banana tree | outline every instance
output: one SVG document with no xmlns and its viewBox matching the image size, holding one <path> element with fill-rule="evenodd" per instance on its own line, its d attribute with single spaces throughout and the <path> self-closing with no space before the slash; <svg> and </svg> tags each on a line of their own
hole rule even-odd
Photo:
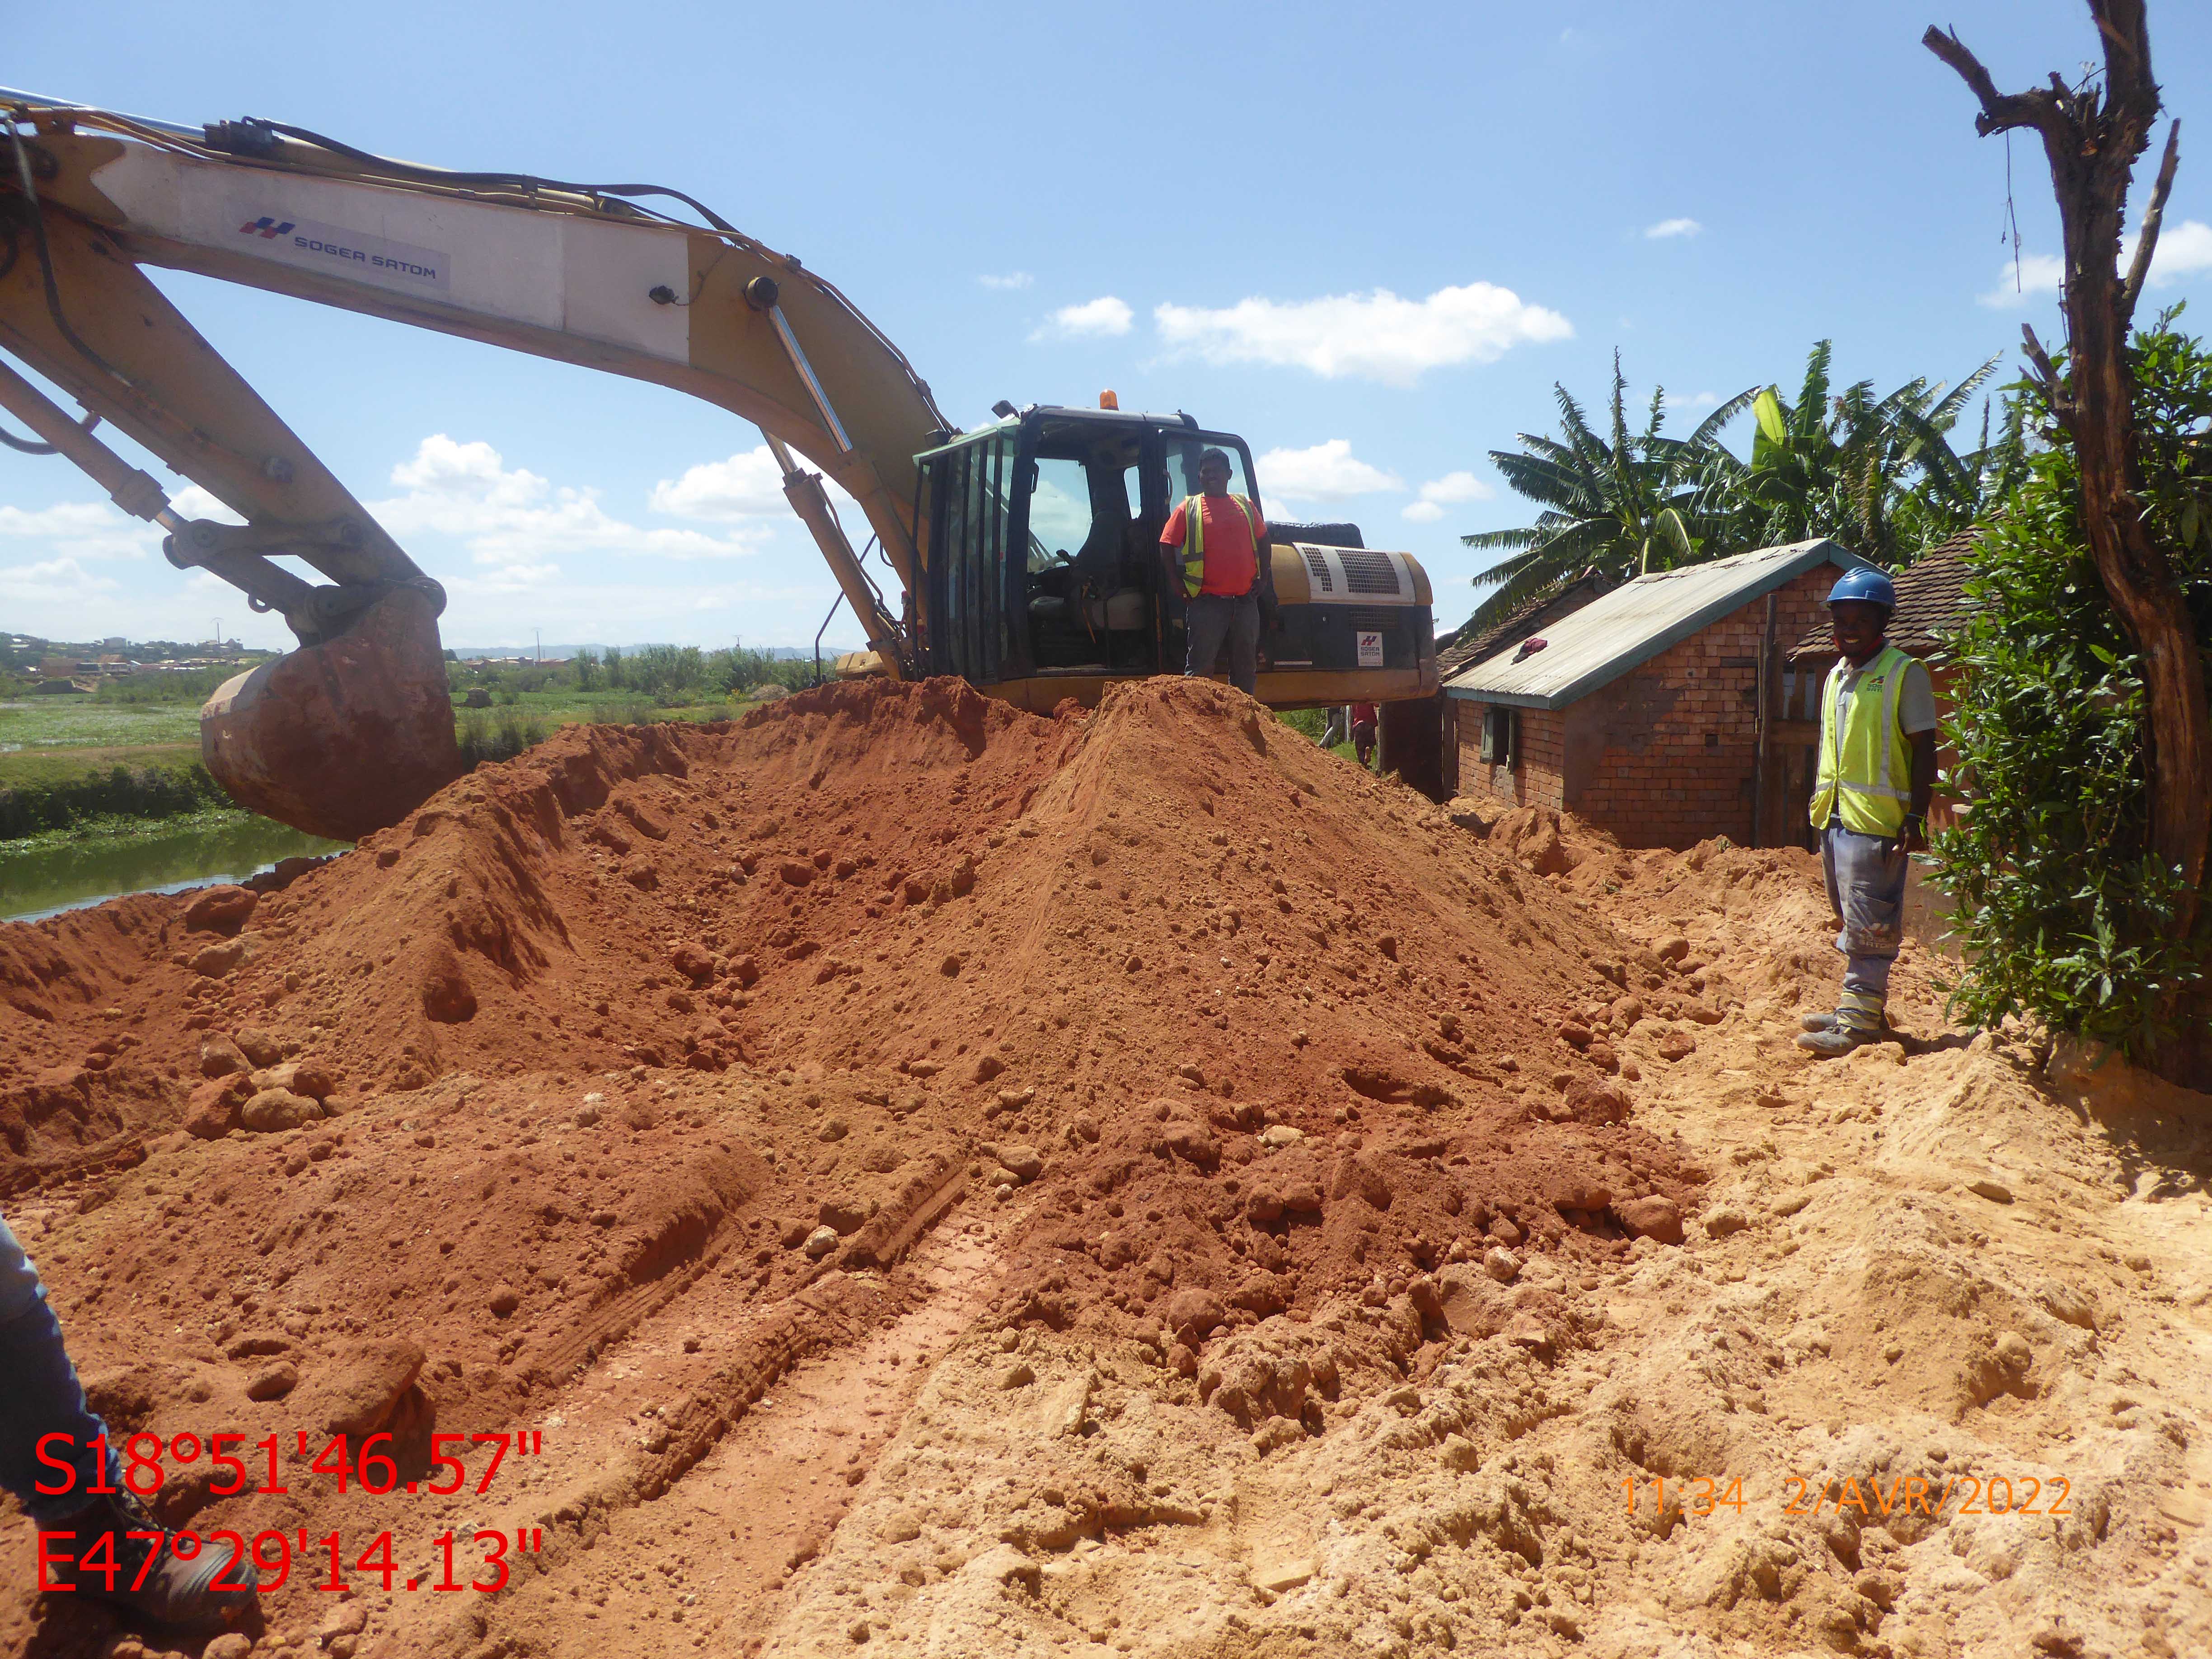
<svg viewBox="0 0 2212 1659">
<path fill-rule="evenodd" d="M 1626 380 L 1616 352 L 1610 406 L 1610 441 L 1592 427 L 1582 405 L 1561 386 L 1554 386 L 1562 421 L 1559 438 L 1520 433 L 1521 451 L 1492 451 L 1490 457 L 1511 488 L 1542 508 L 1528 526 L 1465 535 L 1464 545 L 1506 556 L 1474 579 L 1476 587 L 1491 589 L 1468 624 L 1478 631 L 1493 625 L 1530 599 L 1590 568 L 1620 579 L 1698 562 L 1725 524 L 1714 519 L 1700 486 L 1708 453 L 1718 447 L 1717 434 L 1755 395 L 1748 389 L 1715 409 L 1686 440 L 1663 436 L 1664 395 L 1656 391 L 1642 429 L 1631 431 L 1626 410 Z"/>
</svg>

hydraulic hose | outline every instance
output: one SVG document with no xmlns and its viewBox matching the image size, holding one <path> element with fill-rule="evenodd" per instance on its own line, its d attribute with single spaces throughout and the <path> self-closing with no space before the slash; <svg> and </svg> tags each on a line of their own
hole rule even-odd
<svg viewBox="0 0 2212 1659">
<path fill-rule="evenodd" d="M 27 204 L 33 246 L 40 267 L 46 304 L 59 334 L 79 354 L 125 386 L 134 384 L 77 335 L 64 313 L 28 153 L 12 112 L 3 117 L 13 154 L 18 185 Z"/>
</svg>

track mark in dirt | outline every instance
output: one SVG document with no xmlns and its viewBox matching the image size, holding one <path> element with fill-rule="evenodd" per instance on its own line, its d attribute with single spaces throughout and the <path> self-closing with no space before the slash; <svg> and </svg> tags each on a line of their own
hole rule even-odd
<svg viewBox="0 0 2212 1659">
<path fill-rule="evenodd" d="M 787 1603 L 787 1589 L 834 1532 L 936 1363 L 981 1313 L 993 1279 L 994 1252 L 987 1237 L 945 1228 L 922 1237 L 898 1273 L 920 1294 L 918 1303 L 861 1341 L 816 1353 L 784 1375 L 708 1455 L 653 1501 L 614 1512 L 603 1529 L 497 1605 L 484 1635 L 555 1659 L 613 1659 L 613 1656 L 657 1656 L 700 1646 L 742 1654 L 757 1650 Z"/>
</svg>

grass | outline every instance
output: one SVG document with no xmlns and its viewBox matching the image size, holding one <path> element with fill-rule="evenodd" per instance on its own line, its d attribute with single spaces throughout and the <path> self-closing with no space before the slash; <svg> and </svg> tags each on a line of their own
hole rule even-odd
<svg viewBox="0 0 2212 1659">
<path fill-rule="evenodd" d="M 89 697 L 49 696 L 0 703 L 0 754 L 53 748 L 121 747 L 198 743 L 199 698 L 169 703 L 116 703 Z"/>
<path fill-rule="evenodd" d="M 162 703 L 47 696 L 0 703 L 0 838 L 13 848 L 47 836 L 96 836 L 116 833 L 113 824 L 170 824 L 228 804 L 201 764 L 198 720 L 200 696 L 176 687 L 177 700 Z M 673 720 L 707 721 L 732 718 L 750 705 L 702 690 L 690 700 L 667 703 L 631 690 L 582 692 L 569 685 L 527 693 L 502 689 L 491 708 L 465 709 L 456 692 L 456 731 L 465 765 L 512 759 L 569 723 L 640 724 Z"/>
<path fill-rule="evenodd" d="M 198 763 L 201 751 L 196 730 L 190 743 L 137 745 L 116 748 L 68 749 L 0 754 L 0 790 L 24 787 L 53 787 L 107 774 L 118 764 L 130 769 L 179 770 Z"/>
<path fill-rule="evenodd" d="M 540 743 L 569 723 L 635 725 L 672 720 L 710 721 L 732 718 L 750 705 L 724 698 L 664 706 L 658 700 L 633 690 L 582 692 L 564 689 L 514 694 L 486 708 L 456 708 L 457 732 L 463 761 L 468 766 L 510 759 Z"/>
<path fill-rule="evenodd" d="M 14 839 L 73 827 L 101 818 L 119 817 L 133 820 L 168 819 L 231 803 L 195 757 L 184 765 L 155 768 L 85 764 L 79 775 L 39 781 L 0 780 L 0 839 Z"/>
<path fill-rule="evenodd" d="M 207 806 L 158 818 L 131 814 L 99 814 L 82 817 L 66 825 L 9 837 L 0 842 L 0 874 L 5 874 L 9 860 L 74 848 L 95 841 L 123 844 L 195 833 L 222 832 L 256 823 L 258 815 L 228 805 Z"/>
<path fill-rule="evenodd" d="M 495 705 L 492 710 L 468 711 L 457 709 L 457 714 L 499 712 L 501 706 L 526 710 L 554 726 L 570 722 L 641 724 L 659 720 L 679 719 L 702 721 L 732 718 L 745 706 L 718 694 L 701 690 L 684 702 L 663 707 L 653 697 L 635 690 L 577 691 L 571 687 L 517 694 L 512 705 Z"/>
</svg>

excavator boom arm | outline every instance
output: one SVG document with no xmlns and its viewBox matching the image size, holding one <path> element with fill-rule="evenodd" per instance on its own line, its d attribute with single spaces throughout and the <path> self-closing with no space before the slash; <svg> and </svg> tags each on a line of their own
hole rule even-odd
<svg viewBox="0 0 2212 1659">
<path fill-rule="evenodd" d="M 726 408 L 761 427 L 787 488 L 887 672 L 907 672 L 928 602 L 913 518 L 916 454 L 945 438 L 950 428 L 908 361 L 836 288 L 678 193 L 630 185 L 589 186 L 519 174 L 453 173 L 371 155 L 318 135 L 255 120 L 191 129 L 0 89 L 6 130 L 0 164 L 0 347 L 240 514 L 246 526 L 182 519 L 157 482 L 123 460 L 26 380 L 0 368 L 0 404 L 100 482 L 126 510 L 163 525 L 173 563 L 205 568 L 286 617 L 304 645 L 260 684 L 224 688 L 203 720 L 209 763 L 242 801 L 323 833 L 357 835 L 410 809 L 458 768 L 434 635 L 441 591 L 137 269 L 174 268 L 673 387 Z M 822 484 L 795 451 L 856 500 L 904 595 L 902 614 L 876 588 Z M 342 763 L 328 739 L 350 730 L 362 750 L 386 745 L 383 769 Z M 683 201 L 709 222 L 702 226 L 640 204 L 657 196 Z M 332 580 L 318 587 L 272 561 L 295 556 Z M 333 812 L 314 803 L 352 796 Z"/>
</svg>

